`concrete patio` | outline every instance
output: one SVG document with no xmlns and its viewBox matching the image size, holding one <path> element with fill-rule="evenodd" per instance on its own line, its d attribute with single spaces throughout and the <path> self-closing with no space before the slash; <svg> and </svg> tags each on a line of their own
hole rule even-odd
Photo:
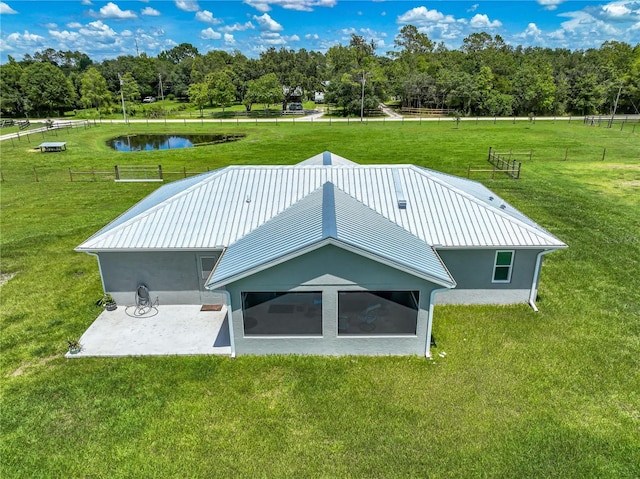
<svg viewBox="0 0 640 479">
<path fill-rule="evenodd" d="M 79 341 L 82 346 L 81 352 L 74 354 L 67 353 L 65 357 L 74 358 L 104 356 L 114 357 L 122 356 L 169 355 L 231 355 L 231 349 L 228 322 L 226 318 L 226 306 L 222 307 L 221 311 L 201 311 L 202 305 L 160 305 L 142 316 L 134 316 L 135 307 L 120 306 L 114 311 L 103 311 L 82 336 Z"/>
</svg>

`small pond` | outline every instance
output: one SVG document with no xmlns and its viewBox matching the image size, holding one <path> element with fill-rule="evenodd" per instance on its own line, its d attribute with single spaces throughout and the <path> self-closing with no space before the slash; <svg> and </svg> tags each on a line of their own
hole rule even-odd
<svg viewBox="0 0 640 479">
<path fill-rule="evenodd" d="M 236 141 L 243 138 L 246 135 L 212 134 L 204 134 L 194 135 L 186 134 L 182 135 L 158 134 L 145 134 L 143 135 L 128 135 L 120 136 L 106 141 L 107 145 L 115 150 L 128 152 L 133 151 L 168 150 L 173 149 L 191 148 L 191 147 Z"/>
</svg>

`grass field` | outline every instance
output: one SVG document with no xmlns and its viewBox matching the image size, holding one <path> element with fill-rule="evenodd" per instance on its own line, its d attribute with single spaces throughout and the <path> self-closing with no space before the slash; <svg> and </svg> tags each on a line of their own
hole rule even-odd
<svg viewBox="0 0 640 479">
<path fill-rule="evenodd" d="M 46 477 L 130 478 L 135 477 L 491 477 L 640 478 L 640 128 L 596 128 L 577 122 L 460 123 L 436 123 L 300 124 L 109 125 L 49 134 L 47 141 L 67 141 L 67 152 L 46 154 L 31 151 L 43 138 L 2 143 L 1 225 L 1 406 L 0 473 L 3 478 Z M 409 357 L 238 357 L 180 357 L 65 360 L 66 339 L 79 337 L 100 312 L 95 303 L 102 293 L 96 258 L 73 252 L 74 247 L 157 187 L 157 183 L 114 183 L 109 175 L 69 182 L 68 169 L 112 171 L 114 165 L 162 165 L 164 171 L 203 171 L 231 164 L 293 164 L 325 150 L 361 163 L 413 163 L 465 177 L 468 167 L 484 169 L 489 146 L 499 151 L 533 151 L 533 160 L 524 160 L 521 180 L 471 174 L 568 244 L 569 249 L 546 256 L 536 314 L 527 306 L 438 306 L 434 315 L 435 361 Z M 187 150 L 117 154 L 105 147 L 105 139 L 125 133 L 247 133 L 243 141 Z"/>
</svg>

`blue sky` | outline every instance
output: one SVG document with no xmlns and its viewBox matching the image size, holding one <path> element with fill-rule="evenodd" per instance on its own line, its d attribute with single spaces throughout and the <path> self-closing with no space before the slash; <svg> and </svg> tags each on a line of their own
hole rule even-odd
<svg viewBox="0 0 640 479">
<path fill-rule="evenodd" d="M 191 43 L 202 53 L 215 49 L 238 50 L 253 58 L 269 47 L 325 51 L 334 44 L 347 44 L 352 32 L 376 43 L 378 55 L 392 50 L 394 39 L 402 26 L 412 23 L 436 42 L 443 41 L 448 48 L 458 48 L 467 35 L 481 31 L 501 35 L 508 44 L 581 49 L 600 46 L 606 40 L 624 41 L 633 45 L 640 43 L 640 0 L 622 0 L 605 2 L 568 0 L 477 1 L 317 0 L 258 0 L 214 1 L 180 0 L 106 1 L 84 0 L 47 1 L 35 0 L 0 0 L 0 61 L 5 63 L 9 54 L 19 60 L 26 54 L 47 49 L 82 51 L 95 60 L 145 52 L 152 56 L 183 42 Z"/>
</svg>

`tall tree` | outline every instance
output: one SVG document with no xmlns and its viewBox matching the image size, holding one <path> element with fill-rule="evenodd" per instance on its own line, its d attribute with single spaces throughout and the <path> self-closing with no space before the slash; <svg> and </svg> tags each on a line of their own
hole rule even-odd
<svg viewBox="0 0 640 479">
<path fill-rule="evenodd" d="M 122 94 L 125 101 L 132 102 L 138 102 L 140 99 L 140 92 L 138 86 L 138 84 L 133 76 L 130 72 L 126 72 L 125 74 L 121 76 L 121 86 Z"/>
<path fill-rule="evenodd" d="M 213 106 L 218 106 L 222 107 L 223 113 L 225 108 L 233 103 L 236 97 L 236 89 L 229 75 L 226 72 L 220 71 L 208 74 L 206 78 L 206 83 L 208 87 L 210 100 Z"/>
<path fill-rule="evenodd" d="M 108 90 L 106 81 L 105 79 L 96 68 L 92 67 L 83 74 L 81 78 L 81 86 L 80 90 L 81 94 L 81 102 L 85 108 L 92 107 L 99 109 L 111 105 L 112 93 Z"/>
<path fill-rule="evenodd" d="M 0 110 L 3 115 L 13 116 L 17 116 L 24 113 L 25 109 L 21 88 L 20 81 L 24 68 L 9 55 L 9 62 L 0 66 Z"/>
<path fill-rule="evenodd" d="M 189 99 L 200 111 L 202 117 L 203 113 L 204 106 L 210 102 L 210 94 L 208 85 L 204 82 L 190 84 L 188 91 Z"/>
<path fill-rule="evenodd" d="M 266 112 L 269 105 L 276 103 L 281 102 L 283 97 L 283 91 L 282 86 L 279 82 L 275 73 L 268 73 L 255 80 L 250 81 L 243 102 L 249 112 L 253 103 L 262 103 Z"/>
<path fill-rule="evenodd" d="M 34 63 L 25 68 L 21 76 L 20 81 L 21 88 L 24 94 L 24 98 L 28 101 L 27 110 L 50 115 L 53 113 L 62 114 L 64 108 L 72 107 L 75 101 L 75 93 L 73 87 L 62 71 L 51 63 L 46 62 L 44 63 Z"/>
</svg>

